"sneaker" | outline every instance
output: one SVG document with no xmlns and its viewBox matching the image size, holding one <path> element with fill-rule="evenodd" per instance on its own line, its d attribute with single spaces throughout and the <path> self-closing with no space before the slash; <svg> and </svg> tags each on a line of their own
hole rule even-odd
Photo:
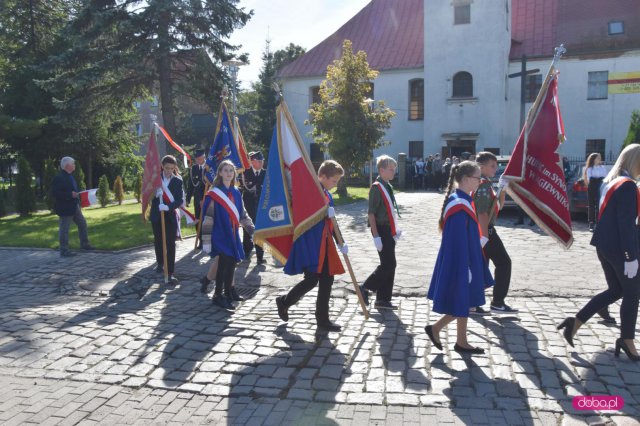
<svg viewBox="0 0 640 426">
<path fill-rule="evenodd" d="M 289 318 L 288 315 L 288 308 L 285 306 L 284 301 L 285 297 L 284 296 L 280 296 L 275 299 L 279 316 L 282 321 L 287 322 Z"/>
<path fill-rule="evenodd" d="M 330 321 L 327 322 L 317 323 L 317 328 L 320 330 L 327 331 L 332 332 L 330 331 L 338 332 L 341 330 L 341 326 Z"/>
<path fill-rule="evenodd" d="M 360 292 L 361 294 L 365 305 L 368 306 L 369 304 L 369 294 L 368 290 L 364 287 L 364 284 L 360 284 L 362 285 L 359 285 Z"/>
<path fill-rule="evenodd" d="M 378 309 L 382 309 L 397 310 L 398 308 L 390 302 L 384 301 L 376 301 L 374 306 Z"/>
<path fill-rule="evenodd" d="M 516 309 L 512 308 L 505 304 L 499 305 L 495 305 L 492 303 L 490 307 L 492 312 L 498 314 L 511 314 L 516 313 L 519 311 Z"/>
<path fill-rule="evenodd" d="M 489 314 L 489 312 L 480 306 L 476 307 L 474 307 L 470 308 L 470 312 L 469 310 L 470 315 L 484 316 Z"/>
</svg>

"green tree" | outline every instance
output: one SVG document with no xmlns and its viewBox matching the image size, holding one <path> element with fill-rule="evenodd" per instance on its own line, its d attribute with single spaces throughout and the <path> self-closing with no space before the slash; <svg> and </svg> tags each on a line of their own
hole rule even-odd
<svg viewBox="0 0 640 426">
<path fill-rule="evenodd" d="M 240 0 L 209 0 L 205 1 L 169 0 L 85 0 L 78 12 L 77 16 L 67 28 L 65 34 L 72 42 L 72 47 L 54 60 L 60 72 L 50 86 L 64 88 L 60 93 L 65 107 L 80 111 L 89 99 L 96 106 L 95 100 L 108 100 L 124 105 L 158 88 L 164 125 L 170 135 L 176 135 L 176 114 L 174 106 L 174 84 L 183 75 L 192 76 L 206 53 L 210 52 L 216 60 L 207 74 L 221 80 L 227 78 L 222 68 L 222 62 L 232 57 L 239 48 L 226 41 L 234 30 L 244 26 L 253 13 L 237 6 Z M 208 85 L 221 83 L 208 80 Z"/>
<path fill-rule="evenodd" d="M 123 182 L 121 176 L 117 176 L 115 180 L 114 179 L 113 189 L 114 197 L 120 206 L 121 205 L 124 199 L 124 191 Z"/>
<path fill-rule="evenodd" d="M 0 190 L 0 217 L 2 217 L 6 215 L 7 211 L 6 207 L 6 203 L 7 191 L 3 190 Z"/>
<path fill-rule="evenodd" d="M 384 105 L 384 101 L 380 100 L 373 106 L 370 98 L 372 81 L 377 77 L 378 72 L 370 69 L 365 52 L 361 51 L 353 53 L 351 41 L 344 40 L 342 57 L 327 67 L 327 77 L 322 82 L 319 90 L 320 102 L 312 104 L 309 111 L 310 119 L 306 122 L 313 125 L 312 133 L 316 141 L 324 145 L 331 156 L 343 166 L 347 172 L 338 189 L 339 195 L 347 195 L 346 188 L 349 169 L 361 166 L 370 159 L 373 150 L 382 146 L 385 130 L 389 128 L 395 113 Z"/>
<path fill-rule="evenodd" d="M 85 175 L 80 163 L 79 160 L 75 160 L 75 169 L 73 173 L 73 176 L 76 182 L 79 191 L 83 191 L 87 189 Z"/>
<path fill-rule="evenodd" d="M 48 209 L 52 212 L 54 212 L 55 199 L 52 192 L 52 183 L 54 178 L 58 172 L 58 163 L 54 160 L 48 158 L 45 162 L 44 181 L 44 198 Z"/>
<path fill-rule="evenodd" d="M 102 175 L 99 180 L 98 190 L 96 194 L 101 207 L 105 207 L 109 203 L 110 199 L 109 181 L 106 175 Z"/>
<path fill-rule="evenodd" d="M 622 149 L 631 144 L 640 144 L 640 110 L 634 110 L 632 113 L 629 127 L 628 132 L 623 144 Z"/>
<path fill-rule="evenodd" d="M 33 173 L 30 165 L 24 157 L 20 157 L 18 161 L 18 175 L 16 179 L 15 204 L 17 212 L 22 216 L 26 216 L 35 211 L 36 207 L 35 193 L 32 183 L 33 177 Z"/>
<path fill-rule="evenodd" d="M 138 203 L 142 202 L 141 201 L 141 197 L 143 178 L 142 173 L 141 173 L 139 174 L 138 174 L 136 179 L 135 182 L 136 182 L 134 186 L 134 195 Z"/>
<path fill-rule="evenodd" d="M 277 74 L 287 65 L 306 53 L 306 49 L 304 47 L 291 43 L 287 47 L 277 50 L 273 55 L 273 65 Z"/>
</svg>

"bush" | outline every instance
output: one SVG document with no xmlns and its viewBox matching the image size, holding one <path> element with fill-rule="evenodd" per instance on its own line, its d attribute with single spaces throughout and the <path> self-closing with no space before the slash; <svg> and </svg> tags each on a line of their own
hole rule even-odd
<svg viewBox="0 0 640 426">
<path fill-rule="evenodd" d="M 32 184 L 33 173 L 31 167 L 26 159 L 21 156 L 18 161 L 18 175 L 16 179 L 16 188 L 15 199 L 16 209 L 20 216 L 26 216 L 35 211 L 36 205 L 35 193 Z"/>
<path fill-rule="evenodd" d="M 115 199 L 118 203 L 120 205 L 121 205 L 123 200 L 124 200 L 124 193 L 123 182 L 121 176 L 117 176 L 114 182 L 113 187 L 113 191 Z"/>
<path fill-rule="evenodd" d="M 138 174 L 135 180 L 134 189 L 133 187 L 134 195 L 138 203 L 142 202 L 141 201 L 141 196 L 143 179 L 142 174 L 141 172 L 140 174 Z"/>
<path fill-rule="evenodd" d="M 99 180 L 98 190 L 96 194 L 101 207 L 105 207 L 109 203 L 110 199 L 109 181 L 106 175 L 102 175 Z"/>
<path fill-rule="evenodd" d="M 77 184 L 79 192 L 87 189 L 86 186 L 86 182 L 85 175 L 81 166 L 78 160 L 75 160 L 75 169 L 73 173 L 73 176 Z"/>
<path fill-rule="evenodd" d="M 54 211 L 55 199 L 52 192 L 52 184 L 53 180 L 58 172 L 57 161 L 48 159 L 49 160 L 45 160 L 44 183 L 44 200 L 46 204 L 48 209 L 53 213 Z"/>
</svg>

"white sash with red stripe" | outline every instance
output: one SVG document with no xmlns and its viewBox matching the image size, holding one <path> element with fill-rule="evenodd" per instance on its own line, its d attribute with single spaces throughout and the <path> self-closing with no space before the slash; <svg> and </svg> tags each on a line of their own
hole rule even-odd
<svg viewBox="0 0 640 426">
<path fill-rule="evenodd" d="M 235 205 L 234 200 L 230 199 L 227 195 L 217 187 L 215 187 L 209 191 L 211 193 L 211 197 L 226 210 L 234 227 L 239 227 L 240 223 L 240 215 Z"/>
<path fill-rule="evenodd" d="M 176 216 L 177 226 L 177 230 L 176 232 L 178 237 L 181 238 L 181 216 L 184 215 L 186 219 L 187 225 L 194 224 L 197 220 L 195 216 L 190 212 L 186 209 L 183 201 L 183 205 L 178 208 L 174 210 Z M 176 200 L 168 187 L 168 183 L 171 178 L 167 179 L 162 175 L 162 188 L 163 192 L 162 196 L 162 200 L 164 204 L 168 204 L 172 203 Z"/>
<path fill-rule="evenodd" d="M 396 213 L 394 209 L 393 203 L 389 194 L 385 187 L 378 181 L 374 181 L 373 185 L 377 186 L 383 196 L 382 198 L 390 221 L 391 232 L 394 237 L 397 235 L 397 217 Z"/>
<path fill-rule="evenodd" d="M 478 220 L 476 214 L 473 207 L 467 200 L 460 198 L 454 200 L 447 204 L 444 211 L 443 216 L 443 227 L 449 217 L 458 212 L 463 210 L 478 224 Z"/>
<path fill-rule="evenodd" d="M 624 176 L 620 176 L 602 186 L 601 194 L 599 205 L 599 209 L 598 220 L 602 216 L 603 212 L 608 204 L 615 191 L 624 183 L 628 181 L 636 184 L 634 180 L 628 177 Z M 640 217 L 640 189 L 638 195 L 638 200 L 637 213 Z"/>
</svg>

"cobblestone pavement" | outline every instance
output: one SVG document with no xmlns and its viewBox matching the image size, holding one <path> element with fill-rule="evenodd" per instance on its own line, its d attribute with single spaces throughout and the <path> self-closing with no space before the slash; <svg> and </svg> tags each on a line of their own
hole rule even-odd
<svg viewBox="0 0 640 426">
<path fill-rule="evenodd" d="M 639 424 L 640 366 L 612 355 L 618 329 L 593 320 L 579 332 L 575 349 L 568 347 L 555 327 L 566 316 L 574 314 L 589 297 L 605 285 L 585 224 L 576 224 L 575 245 L 567 252 L 534 227 L 509 225 L 513 218 L 500 219 L 499 232 L 515 264 L 509 303 L 520 310 L 517 316 L 474 317 L 469 323 L 470 342 L 486 349 L 485 355 L 470 358 L 454 353 L 455 327 L 443 332 L 444 352 L 430 346 L 423 327 L 436 318 L 424 297 L 441 237 L 435 228 L 443 196 L 433 193 L 398 193 L 405 238 L 399 243 L 395 300 L 398 311 L 373 311 L 368 321 L 361 314 L 346 275 L 335 281 L 330 317 L 344 326 L 340 333 L 317 334 L 313 318 L 315 292 L 290 309 L 290 322 L 280 323 L 272 299 L 299 279 L 285 276 L 277 266 L 242 263 L 236 273 L 236 284 L 247 298 L 232 315 L 218 309 L 199 290 L 198 278 L 205 272 L 207 259 L 192 251 L 193 239 L 179 243 L 176 274 L 182 282 L 174 288 L 162 285 L 162 276 L 155 273 L 151 247 L 116 253 L 83 252 L 72 258 L 61 258 L 51 250 L 0 249 L 0 422 L 10 424 L 38 423 L 53 424 L 205 423 L 224 424 L 477 424 L 542 425 L 569 424 Z M 350 257 L 360 281 L 377 265 L 377 256 L 364 222 L 365 203 L 338 208 L 338 218 L 350 247 Z M 619 411 L 575 411 L 572 405 L 573 395 L 621 395 L 625 406 Z"/>
</svg>

